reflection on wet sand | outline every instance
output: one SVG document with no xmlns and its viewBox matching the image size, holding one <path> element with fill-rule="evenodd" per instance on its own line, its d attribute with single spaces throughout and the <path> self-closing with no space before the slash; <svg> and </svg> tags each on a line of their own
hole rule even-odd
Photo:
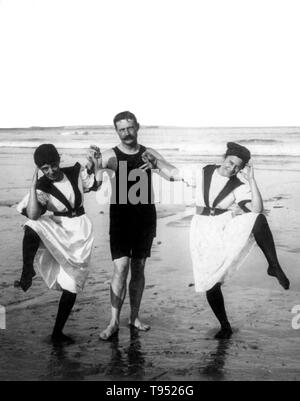
<svg viewBox="0 0 300 401">
<path fill-rule="evenodd" d="M 91 376 L 103 380 L 143 380 L 145 376 L 145 359 L 144 354 L 141 350 L 141 344 L 138 330 L 134 328 L 130 328 L 130 338 L 129 343 L 120 345 L 118 334 L 112 337 L 107 343 L 108 349 L 111 353 L 108 363 L 92 363 L 85 363 L 81 361 L 82 353 L 79 351 L 75 352 L 67 345 L 52 346 L 47 368 L 47 371 L 45 375 L 40 376 L 39 380 L 83 380 L 87 379 Z"/>
<path fill-rule="evenodd" d="M 141 350 L 141 343 L 139 337 L 139 331 L 135 328 L 131 327 L 130 330 L 130 345 L 122 350 L 119 344 L 119 340 L 118 335 L 114 336 L 111 340 L 111 360 L 106 370 L 106 376 L 109 376 L 110 379 L 119 379 L 125 378 L 133 380 L 143 380 L 145 373 L 144 364 L 145 366 L 145 360 L 143 352 Z"/>
<path fill-rule="evenodd" d="M 224 339 L 219 339 L 216 350 L 212 352 L 206 357 L 206 361 L 204 365 L 199 368 L 201 375 L 205 375 L 209 379 L 216 380 L 220 380 L 224 379 L 225 374 L 224 372 L 224 368 L 227 354 L 229 349 L 232 344 L 232 340 Z"/>
<path fill-rule="evenodd" d="M 47 374 L 39 379 L 52 380 L 60 380 L 64 381 L 73 380 L 71 381 L 78 380 L 76 381 L 87 379 L 89 376 L 103 374 L 104 368 L 102 364 L 98 364 L 84 363 L 74 358 L 81 358 L 81 352 L 74 353 L 70 358 L 68 346 L 60 345 L 55 345 L 52 349 L 47 369 Z"/>
<path fill-rule="evenodd" d="M 45 378 L 47 380 L 83 380 L 84 378 L 84 372 L 83 374 L 81 363 L 73 359 L 69 359 L 66 351 L 65 347 L 61 346 L 53 346 L 51 353 L 50 360 L 48 366 L 48 371 Z"/>
</svg>

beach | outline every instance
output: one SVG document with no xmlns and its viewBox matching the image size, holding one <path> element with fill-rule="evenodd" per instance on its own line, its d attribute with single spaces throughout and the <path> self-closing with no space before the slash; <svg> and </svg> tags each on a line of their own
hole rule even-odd
<svg viewBox="0 0 300 401">
<path fill-rule="evenodd" d="M 100 205 L 93 192 L 86 195 L 85 208 L 94 225 L 95 240 L 91 264 L 91 272 L 84 290 L 79 296 L 64 332 L 75 338 L 75 344 L 59 347 L 53 346 L 49 340 L 60 294 L 55 291 L 49 291 L 40 277 L 34 279 L 32 287 L 25 293 L 13 287 L 13 282 L 20 277 L 22 261 L 21 246 L 25 218 L 17 213 L 14 205 L 27 193 L 33 174 L 32 147 L 7 146 L 0 149 L 0 275 L 0 304 L 6 307 L 6 329 L 0 330 L 0 380 L 176 380 L 180 381 L 229 380 L 300 380 L 300 330 L 292 327 L 293 307 L 300 304 L 300 208 L 300 163 L 296 155 L 288 159 L 283 155 L 280 163 L 264 154 L 257 158 L 255 174 L 263 196 L 266 212 L 274 237 L 280 262 L 291 282 L 290 291 L 283 290 L 275 278 L 267 276 L 267 262 L 257 246 L 251 251 L 240 270 L 224 285 L 224 295 L 234 334 L 230 340 L 217 341 L 213 338 L 219 326 L 207 303 L 204 295 L 195 293 L 189 249 L 189 225 L 193 210 L 192 205 L 157 203 L 158 221 L 157 233 L 146 269 L 146 285 L 141 308 L 141 318 L 152 326 L 149 332 L 137 332 L 128 327 L 129 304 L 127 296 L 122 312 L 120 332 L 117 337 L 107 342 L 99 341 L 98 336 L 110 320 L 109 286 L 112 272 L 108 230 L 108 205 Z M 78 160 L 84 164 L 84 155 L 81 149 L 67 149 L 67 145 L 61 148 L 64 164 L 71 164 Z M 180 166 L 187 164 L 180 151 L 180 157 L 166 146 L 160 152 Z M 216 155 L 208 155 L 205 160 L 217 160 Z M 190 163 L 196 163 L 192 153 Z"/>
</svg>

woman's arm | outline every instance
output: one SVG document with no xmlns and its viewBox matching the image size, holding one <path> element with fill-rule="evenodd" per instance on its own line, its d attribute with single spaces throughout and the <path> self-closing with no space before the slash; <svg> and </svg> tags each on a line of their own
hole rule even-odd
<svg viewBox="0 0 300 401">
<path fill-rule="evenodd" d="M 247 207 L 250 207 L 252 212 L 258 213 L 262 213 L 263 209 L 263 201 L 259 190 L 254 176 L 254 168 L 252 162 L 251 164 L 249 163 L 247 167 L 247 173 L 241 172 L 242 174 L 247 180 L 249 184 L 251 190 L 252 198 L 251 205 L 247 204 Z"/>
<path fill-rule="evenodd" d="M 38 168 L 36 168 L 33 176 L 32 183 L 30 190 L 29 198 L 28 203 L 26 208 L 26 212 L 29 219 L 33 220 L 37 220 L 41 215 L 42 213 L 42 209 L 38 201 L 36 189 L 36 187 L 38 179 Z"/>
<path fill-rule="evenodd" d="M 101 153 L 100 148 L 95 145 L 91 145 L 88 151 L 88 155 L 87 156 L 88 160 L 88 164 L 86 166 L 88 173 L 94 173 L 97 183 L 98 187 L 100 187 L 103 181 L 103 174 L 107 172 L 111 174 L 117 170 L 117 160 L 114 153 L 113 149 L 109 149 Z"/>
<path fill-rule="evenodd" d="M 96 182 L 97 190 L 102 184 L 102 175 L 103 163 L 102 152 L 101 154 L 100 148 L 95 145 L 91 145 L 89 149 L 88 156 L 88 163 L 86 166 L 88 174 L 94 174 L 94 175 Z"/>
</svg>

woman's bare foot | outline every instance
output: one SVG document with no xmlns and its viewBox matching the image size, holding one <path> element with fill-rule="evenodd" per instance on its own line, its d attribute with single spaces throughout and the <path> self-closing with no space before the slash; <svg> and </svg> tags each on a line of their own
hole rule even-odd
<svg viewBox="0 0 300 401">
<path fill-rule="evenodd" d="M 136 320 L 129 320 L 129 325 L 141 331 L 146 331 L 150 330 L 151 326 L 144 323 L 143 323 L 137 318 L 134 319 Z"/>
<path fill-rule="evenodd" d="M 290 286 L 290 283 L 288 279 L 283 271 L 279 265 L 274 267 L 273 266 L 269 266 L 267 271 L 268 275 L 272 276 L 277 278 L 280 284 L 284 289 L 288 290 Z"/>
<path fill-rule="evenodd" d="M 99 338 L 100 339 L 104 341 L 106 341 L 108 340 L 114 336 L 118 333 L 119 329 L 118 325 L 114 324 L 109 324 L 107 328 L 100 333 Z"/>
</svg>

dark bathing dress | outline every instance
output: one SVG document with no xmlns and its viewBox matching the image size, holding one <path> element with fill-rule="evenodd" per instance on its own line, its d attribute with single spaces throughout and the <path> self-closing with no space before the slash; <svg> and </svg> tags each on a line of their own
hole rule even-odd
<svg viewBox="0 0 300 401">
<path fill-rule="evenodd" d="M 153 197 L 153 191 L 151 170 L 146 171 L 138 170 L 136 176 L 132 171 L 138 169 L 143 165 L 142 155 L 146 148 L 141 145 L 139 151 L 135 154 L 125 154 L 117 147 L 113 147 L 117 160 L 117 169 L 114 178 L 115 181 L 112 186 L 115 189 L 112 194 L 110 208 L 110 243 L 112 258 L 113 260 L 124 256 L 136 258 L 145 258 L 150 256 L 153 239 L 156 235 L 156 210 Z M 129 198 L 130 188 L 136 196 L 134 203 Z M 138 175 L 143 173 L 143 179 Z"/>
</svg>

